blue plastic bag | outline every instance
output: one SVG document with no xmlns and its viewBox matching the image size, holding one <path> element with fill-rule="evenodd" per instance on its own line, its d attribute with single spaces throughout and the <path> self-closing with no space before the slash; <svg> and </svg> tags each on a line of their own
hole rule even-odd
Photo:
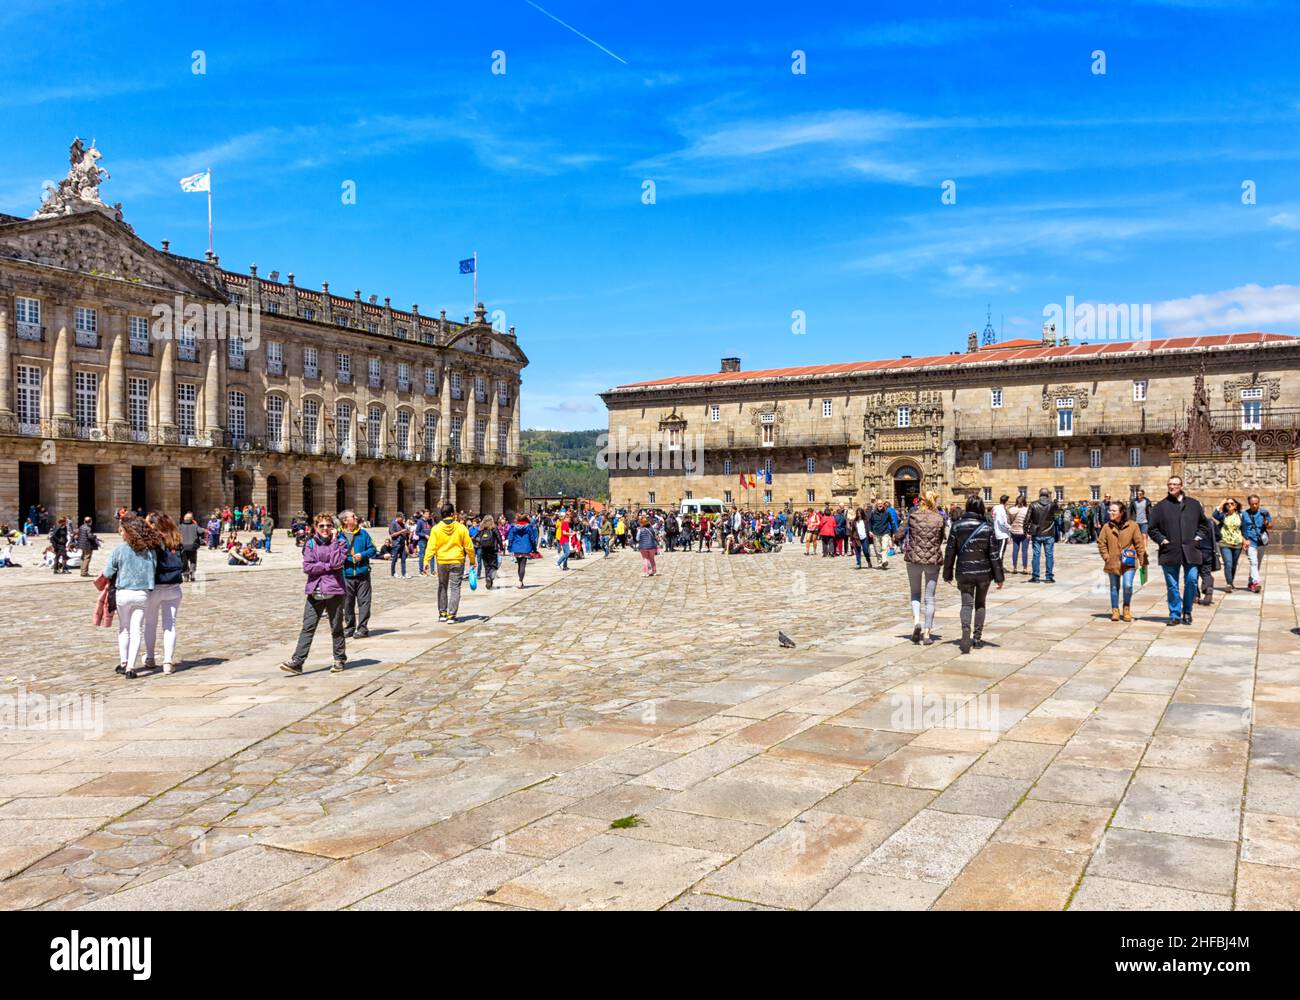
<svg viewBox="0 0 1300 1000">
<path fill-rule="evenodd" d="M 478 581 L 478 576 L 476 566 L 471 566 L 468 575 L 468 583 L 471 590 L 476 590 Z"/>
</svg>

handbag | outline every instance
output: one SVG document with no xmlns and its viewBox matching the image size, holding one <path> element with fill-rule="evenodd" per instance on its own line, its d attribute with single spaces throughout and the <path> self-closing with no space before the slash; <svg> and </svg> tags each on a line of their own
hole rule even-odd
<svg viewBox="0 0 1300 1000">
<path fill-rule="evenodd" d="M 1131 546 L 1121 548 L 1120 557 L 1121 566 L 1127 568 L 1131 568 L 1137 565 L 1137 556 L 1136 549 Z"/>
<path fill-rule="evenodd" d="M 477 566 L 471 566 L 468 575 L 468 583 L 471 590 L 476 590 L 478 581 Z"/>
</svg>

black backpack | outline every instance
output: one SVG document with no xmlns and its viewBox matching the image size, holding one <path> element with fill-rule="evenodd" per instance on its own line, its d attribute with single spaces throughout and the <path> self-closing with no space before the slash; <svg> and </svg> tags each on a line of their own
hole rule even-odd
<svg viewBox="0 0 1300 1000">
<path fill-rule="evenodd" d="M 163 548 L 155 549 L 156 559 L 156 566 L 155 585 L 181 584 L 183 580 L 183 565 L 179 553 Z"/>
</svg>

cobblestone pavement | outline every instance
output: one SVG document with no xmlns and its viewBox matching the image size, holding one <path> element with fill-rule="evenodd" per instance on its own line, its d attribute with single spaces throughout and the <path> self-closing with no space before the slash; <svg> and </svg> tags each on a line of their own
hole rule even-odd
<svg viewBox="0 0 1300 1000">
<path fill-rule="evenodd" d="M 29 692 L 89 694 L 103 731 L 89 734 L 27 723 L 0 733 L 0 906 L 10 908 L 665 908 L 669 909 L 856 908 L 1294 908 L 1300 904 L 1300 557 L 1270 557 L 1264 595 L 1223 595 L 1189 627 L 1166 629 L 1161 583 L 1139 591 L 1133 624 L 1110 623 L 1093 550 L 1058 546 L 1058 584 L 1031 585 L 1018 575 L 991 596 L 986 648 L 959 655 L 956 590 L 941 584 L 938 644 L 913 646 L 902 562 L 883 572 L 787 550 L 775 556 L 662 555 L 658 577 L 642 579 L 635 554 L 584 560 L 562 575 L 548 558 L 529 565 L 529 586 L 466 595 L 464 624 L 437 625 L 431 581 L 379 579 L 372 640 L 351 644 L 349 671 L 328 675 L 328 645 L 319 640 L 307 673 L 293 678 L 275 670 L 296 630 L 302 596 L 293 562 L 214 577 L 183 605 L 184 647 L 191 669 L 127 683 L 111 676 L 113 636 L 90 627 L 86 583 L 70 579 L 10 586 L 4 598 L 37 601 L 34 615 L 7 631 Z M 797 641 L 795 650 L 777 645 L 778 628 Z"/>
</svg>

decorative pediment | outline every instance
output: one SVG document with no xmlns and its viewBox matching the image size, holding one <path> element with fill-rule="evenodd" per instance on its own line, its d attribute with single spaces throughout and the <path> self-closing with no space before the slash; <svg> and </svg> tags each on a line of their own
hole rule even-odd
<svg viewBox="0 0 1300 1000">
<path fill-rule="evenodd" d="M 224 298 L 215 287 L 202 281 L 179 262 L 145 243 L 127 226 L 98 212 L 82 212 L 77 214 L 22 221 L 0 226 L 0 257 L 63 269 L 81 274 L 205 297 Z"/>
<path fill-rule="evenodd" d="M 1064 385 L 1050 386 L 1045 384 L 1042 390 L 1041 407 L 1044 411 L 1055 407 L 1056 400 L 1064 398 L 1073 398 L 1078 409 L 1086 409 L 1088 405 L 1089 394 L 1090 390 L 1086 386 Z"/>
<path fill-rule="evenodd" d="M 513 364 L 528 365 L 528 359 L 520 349 L 515 339 L 500 333 L 488 326 L 475 325 L 464 328 L 451 339 L 447 345 L 449 349 L 484 357 L 507 361 Z"/>
<path fill-rule="evenodd" d="M 672 412 L 660 418 L 659 425 L 660 430 L 684 430 L 687 425 L 687 420 L 677 413 L 674 405 Z"/>
<path fill-rule="evenodd" d="M 1224 397 L 1225 403 L 1233 404 L 1239 401 L 1241 397 L 1241 390 L 1260 388 L 1265 390 L 1265 395 L 1269 401 L 1276 401 L 1280 398 L 1281 390 L 1281 378 L 1261 378 L 1258 372 L 1236 378 L 1224 380 Z"/>
<path fill-rule="evenodd" d="M 766 425 L 780 426 L 784 424 L 784 410 L 783 406 L 774 402 L 767 402 L 750 407 L 751 425 L 755 426 Z"/>
</svg>

